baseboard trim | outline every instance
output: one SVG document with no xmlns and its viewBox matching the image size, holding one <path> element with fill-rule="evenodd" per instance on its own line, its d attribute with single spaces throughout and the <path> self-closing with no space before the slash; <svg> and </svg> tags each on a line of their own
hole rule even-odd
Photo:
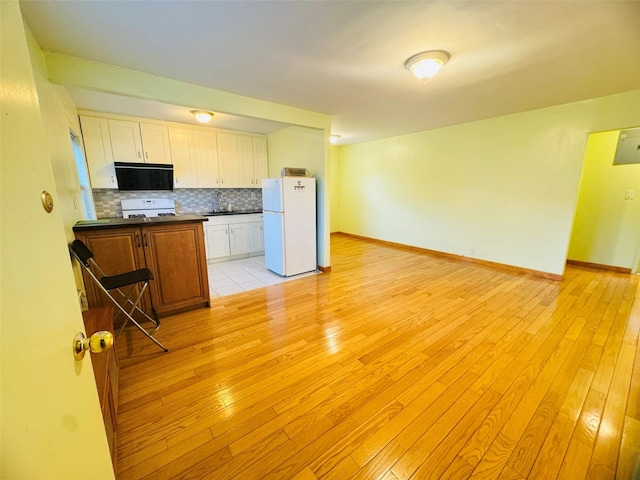
<svg viewBox="0 0 640 480">
<path fill-rule="evenodd" d="M 631 268 L 615 266 L 610 265 L 587 262 L 577 260 L 567 259 L 566 263 L 568 264 L 585 267 L 602 270 L 612 271 L 618 273 L 631 274 L 632 270 Z"/>
<path fill-rule="evenodd" d="M 323 272 L 323 273 L 327 273 L 331 272 L 331 266 L 322 266 L 318 265 L 317 269 Z"/>
<path fill-rule="evenodd" d="M 451 260 L 460 261 L 495 268 L 506 271 L 521 273 L 556 281 L 560 281 L 563 279 L 562 275 L 520 267 L 468 257 L 453 254 L 429 249 L 392 242 L 344 232 L 332 232 L 331 235 L 341 235 L 356 238 L 374 243 L 408 251 L 446 258 Z"/>
</svg>

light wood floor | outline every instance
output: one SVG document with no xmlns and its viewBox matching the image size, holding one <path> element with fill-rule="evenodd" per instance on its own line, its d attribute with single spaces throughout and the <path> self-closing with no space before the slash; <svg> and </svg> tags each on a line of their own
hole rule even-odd
<svg viewBox="0 0 640 480">
<path fill-rule="evenodd" d="M 640 277 L 569 266 L 561 282 L 411 252 L 340 235 L 332 237 L 332 272 L 215 300 L 213 307 L 166 318 L 157 336 L 171 351 L 165 354 L 134 330 L 125 331 L 117 340 L 120 363 L 118 478 L 271 479 L 418 479 L 437 478 L 522 479 L 625 479 L 631 477 L 640 448 L 640 356 L 638 352 L 640 305 L 632 306 Z"/>
</svg>

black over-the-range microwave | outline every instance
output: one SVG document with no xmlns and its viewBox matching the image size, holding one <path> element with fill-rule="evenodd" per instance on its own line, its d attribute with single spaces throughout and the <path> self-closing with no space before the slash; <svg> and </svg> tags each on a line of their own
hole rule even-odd
<svg viewBox="0 0 640 480">
<path fill-rule="evenodd" d="M 150 190 L 173 190 L 173 165 L 169 164 L 139 163 L 119 162 L 114 162 L 118 187 L 119 191 Z"/>
</svg>

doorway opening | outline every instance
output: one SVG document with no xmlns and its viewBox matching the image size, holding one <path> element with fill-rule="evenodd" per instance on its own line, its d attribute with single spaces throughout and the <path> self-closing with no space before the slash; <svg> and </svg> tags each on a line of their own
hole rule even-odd
<svg viewBox="0 0 640 480">
<path fill-rule="evenodd" d="M 620 130 L 589 133 L 585 151 L 579 190 L 567 259 L 568 262 L 581 264 L 629 273 L 638 273 L 640 258 L 640 164 L 614 165 Z"/>
</svg>

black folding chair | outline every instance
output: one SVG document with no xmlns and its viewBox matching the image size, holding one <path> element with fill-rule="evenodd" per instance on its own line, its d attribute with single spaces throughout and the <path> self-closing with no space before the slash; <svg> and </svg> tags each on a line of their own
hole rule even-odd
<svg viewBox="0 0 640 480">
<path fill-rule="evenodd" d="M 79 262 L 98 287 L 113 303 L 118 308 L 114 321 L 122 315 L 125 319 L 116 334 L 116 338 L 130 321 L 157 345 L 165 351 L 169 350 L 152 335 L 161 325 L 154 308 L 151 304 L 152 317 L 139 307 L 142 298 L 149 285 L 149 281 L 154 278 L 151 271 L 147 268 L 140 269 L 111 276 L 106 275 L 95 261 L 94 256 L 90 249 L 81 240 L 74 240 L 70 245 L 70 251 Z M 154 326 L 153 330 L 149 332 L 134 318 L 133 313 L 138 313 L 151 322 Z M 116 292 L 122 297 L 124 306 L 113 296 L 112 292 Z M 131 287 L 127 292 L 123 291 L 123 287 Z M 130 308 L 128 312 L 123 306 Z M 94 273 L 94 268 L 100 277 Z"/>
</svg>

